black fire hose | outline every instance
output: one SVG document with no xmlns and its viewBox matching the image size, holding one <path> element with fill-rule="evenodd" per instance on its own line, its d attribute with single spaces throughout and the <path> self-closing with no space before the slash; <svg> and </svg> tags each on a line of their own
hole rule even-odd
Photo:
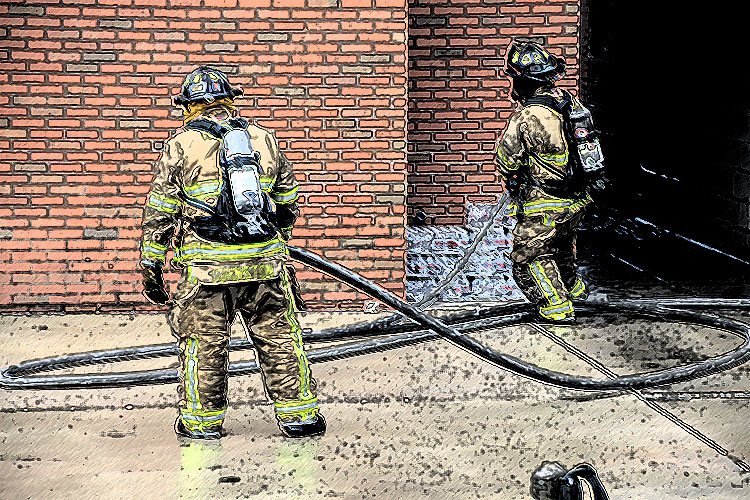
<svg viewBox="0 0 750 500">
<path fill-rule="evenodd" d="M 690 365 L 646 374 L 630 375 L 613 379 L 595 379 L 573 376 L 544 369 L 493 350 L 461 332 L 533 321 L 535 312 L 530 304 L 507 304 L 486 309 L 464 312 L 439 319 L 429 316 L 351 271 L 304 250 L 289 246 L 292 257 L 382 301 L 417 323 L 395 325 L 393 316 L 364 324 L 312 333 L 304 337 L 307 342 L 322 342 L 403 332 L 399 335 L 347 345 L 315 350 L 309 353 L 310 362 L 322 362 L 391 349 L 441 337 L 488 362 L 532 379 L 571 389 L 600 390 L 642 389 L 691 380 L 738 366 L 750 359 L 750 326 L 740 321 L 702 312 L 674 308 L 691 306 L 690 301 L 671 300 L 668 307 L 654 301 L 622 301 L 603 303 L 587 303 L 576 307 L 582 317 L 604 312 L 667 320 L 689 322 L 730 331 L 745 338 L 745 344 L 731 353 Z M 44 371 L 129 360 L 171 356 L 177 353 L 177 346 L 171 344 L 102 351 L 26 362 L 9 367 L 0 373 L 0 389 L 62 389 L 110 387 L 172 383 L 177 382 L 177 370 L 159 370 L 124 373 L 46 376 L 27 376 Z M 240 375 L 259 372 L 256 362 L 230 364 L 229 375 Z M 235 350 L 251 348 L 252 342 L 237 339 L 230 342 L 230 348 Z M 454 329 L 450 324 L 462 325 Z M 419 330 L 420 325 L 428 330 Z"/>
<path fill-rule="evenodd" d="M 492 364 L 529 378 L 565 388 L 587 390 L 635 390 L 682 382 L 738 366 L 750 359 L 750 325 L 739 321 L 702 312 L 682 310 L 629 301 L 589 304 L 581 308 L 582 312 L 591 314 L 592 310 L 602 312 L 629 313 L 639 316 L 667 320 L 691 322 L 733 331 L 744 336 L 745 344 L 731 353 L 695 364 L 646 374 L 627 375 L 611 379 L 596 379 L 574 376 L 544 369 L 496 351 L 463 334 L 433 317 L 425 314 L 414 307 L 349 270 L 302 249 L 290 246 L 289 251 L 292 258 L 321 271 L 380 300 L 425 327 L 438 333 L 442 338 Z"/>
<path fill-rule="evenodd" d="M 180 349 L 174 344 L 161 344 L 150 346 L 125 348 L 76 354 L 24 362 L 10 366 L 0 373 L 0 389 L 67 389 L 98 388 L 164 384 L 178 382 L 177 370 L 157 370 L 121 373 L 43 376 L 28 376 L 43 372 L 118 362 L 176 356 Z M 305 343 L 325 342 L 404 332 L 401 334 L 354 344 L 314 350 L 307 354 L 311 362 L 324 362 L 393 349 L 439 338 L 435 332 L 420 329 L 415 323 L 398 325 L 386 332 L 379 328 L 377 321 L 304 334 Z M 510 325 L 529 320 L 533 317 L 533 311 L 508 313 L 512 305 L 501 305 L 486 310 L 461 312 L 444 318 L 449 324 L 459 324 L 462 330 L 470 331 Z M 261 371 L 256 362 L 230 363 L 229 376 L 245 375 Z M 232 339 L 229 346 L 232 351 L 246 350 L 253 347 L 252 341 L 244 339 Z"/>
</svg>

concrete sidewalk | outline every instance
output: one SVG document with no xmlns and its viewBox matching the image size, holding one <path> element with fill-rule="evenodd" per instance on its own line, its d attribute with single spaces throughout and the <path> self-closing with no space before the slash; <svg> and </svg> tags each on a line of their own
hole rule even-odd
<svg viewBox="0 0 750 500">
<path fill-rule="evenodd" d="M 229 435 L 219 442 L 179 443 L 173 433 L 175 390 L 174 385 L 75 391 L 0 391 L 0 496 L 5 499 L 52 498 L 227 498 L 528 499 L 529 477 L 542 460 L 558 460 L 569 466 L 586 460 L 597 468 L 612 499 L 750 499 L 750 474 L 742 468 L 750 459 L 750 388 L 748 364 L 707 378 L 650 391 L 614 395 L 568 391 L 529 380 L 494 367 L 441 340 L 313 366 L 330 431 L 323 437 L 289 441 L 280 436 L 258 375 L 230 379 Z M 604 378 L 592 365 L 553 341 L 561 338 L 617 374 L 627 374 L 683 364 L 731 350 L 742 342 L 735 335 L 690 325 L 632 322 L 610 325 L 591 320 L 573 328 L 520 326 L 473 334 L 495 349 L 553 370 Z M 30 359 L 102 349 L 171 342 L 162 314 L 126 315 L 0 316 L 1 367 Z M 375 319 L 375 314 L 331 312 L 304 313 L 302 327 L 317 329 Z M 75 372 L 124 371 L 174 366 L 172 358 L 79 369 Z M 253 352 L 232 353 L 232 360 L 253 359 Z M 232 335 L 244 336 L 236 327 Z"/>
</svg>

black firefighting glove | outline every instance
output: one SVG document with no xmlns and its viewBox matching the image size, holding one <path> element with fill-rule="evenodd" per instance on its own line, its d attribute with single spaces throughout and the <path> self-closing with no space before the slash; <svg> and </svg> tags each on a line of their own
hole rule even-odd
<svg viewBox="0 0 750 500">
<path fill-rule="evenodd" d="M 291 229 L 297 217 L 297 212 L 293 207 L 286 205 L 278 204 L 273 218 L 273 222 L 275 226 L 283 231 L 288 229 L 289 236 L 291 233 Z"/>
<path fill-rule="evenodd" d="M 609 180 L 603 172 L 601 172 L 591 176 L 588 180 L 588 190 L 589 194 L 593 200 L 598 201 L 606 198 L 606 192 L 609 188 L 611 184 Z"/>
<path fill-rule="evenodd" d="M 517 175 L 509 175 L 504 177 L 504 181 L 506 189 L 508 193 L 512 199 L 518 199 L 521 193 L 522 183 L 520 177 Z"/>
<path fill-rule="evenodd" d="M 157 304 L 166 304 L 169 298 L 168 290 L 165 285 L 161 267 L 156 265 L 143 264 L 142 274 L 143 292 L 144 296 L 151 302 Z"/>
<path fill-rule="evenodd" d="M 284 242 L 288 242 L 291 238 L 292 234 L 292 228 L 279 228 L 279 233 Z"/>
<path fill-rule="evenodd" d="M 279 230 L 279 232 L 284 241 L 289 241 L 292 235 L 292 231 L 294 223 L 297 217 L 298 210 L 294 207 L 287 205 L 277 205 L 275 213 L 274 213 L 272 222 Z"/>
</svg>

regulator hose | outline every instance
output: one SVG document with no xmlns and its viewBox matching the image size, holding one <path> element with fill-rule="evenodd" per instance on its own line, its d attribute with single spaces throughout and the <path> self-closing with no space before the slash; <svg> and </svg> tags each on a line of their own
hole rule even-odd
<svg viewBox="0 0 750 500">
<path fill-rule="evenodd" d="M 676 308 L 692 306 L 695 299 L 680 300 L 672 299 L 667 307 L 656 301 L 591 302 L 576 307 L 580 317 L 609 312 L 657 319 L 689 322 L 730 331 L 745 338 L 744 345 L 730 353 L 698 363 L 651 373 L 631 375 L 610 379 L 595 379 L 575 376 L 547 370 L 495 351 L 463 333 L 474 330 L 532 322 L 537 314 L 528 303 L 508 304 L 459 313 L 438 319 L 428 315 L 353 272 L 305 250 L 289 246 L 290 255 L 296 260 L 327 274 L 385 303 L 416 323 L 394 325 L 394 316 L 358 325 L 304 334 L 305 341 L 313 343 L 398 333 L 390 337 L 311 351 L 308 355 L 311 362 L 322 362 L 391 349 L 441 337 L 492 364 L 532 379 L 566 388 L 588 390 L 616 390 L 649 388 L 694 379 L 737 366 L 750 359 L 750 326 L 740 321 L 702 312 Z M 173 383 L 178 381 L 176 370 L 155 370 L 138 372 L 47 376 L 27 376 L 40 372 L 82 366 L 176 355 L 178 348 L 173 344 L 159 345 L 102 351 L 30 361 L 8 367 L 0 373 L 0 389 L 63 389 L 111 387 Z M 259 367 L 254 361 L 230 364 L 229 374 L 233 376 L 259 372 Z M 251 349 L 252 342 L 236 338 L 230 342 L 230 350 Z M 706 306 L 705 301 L 699 301 L 699 306 Z"/>
</svg>

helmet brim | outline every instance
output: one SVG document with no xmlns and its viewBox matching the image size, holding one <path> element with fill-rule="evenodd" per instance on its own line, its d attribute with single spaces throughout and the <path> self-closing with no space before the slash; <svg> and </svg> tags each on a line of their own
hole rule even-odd
<svg viewBox="0 0 750 500">
<path fill-rule="evenodd" d="M 173 101 L 176 106 L 185 106 L 191 103 L 195 103 L 208 104 L 219 100 L 223 98 L 228 98 L 233 100 L 235 97 L 244 95 L 243 89 L 238 88 L 231 88 L 231 95 L 222 96 L 218 97 L 210 96 L 202 97 L 204 96 L 188 99 L 181 95 L 173 96 Z"/>
<path fill-rule="evenodd" d="M 507 76 L 541 82 L 553 82 L 563 77 L 566 71 L 566 67 L 562 59 L 555 56 L 553 56 L 555 61 L 555 66 L 542 72 L 536 74 L 522 73 L 515 68 L 509 65 L 504 66 L 504 72 Z"/>
</svg>

